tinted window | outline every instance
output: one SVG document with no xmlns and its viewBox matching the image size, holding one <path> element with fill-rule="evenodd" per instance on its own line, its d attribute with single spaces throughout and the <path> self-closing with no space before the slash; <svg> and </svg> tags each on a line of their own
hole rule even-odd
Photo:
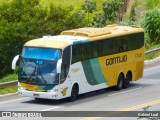
<svg viewBox="0 0 160 120">
<path fill-rule="evenodd" d="M 84 60 L 93 58 L 94 54 L 93 47 L 93 43 L 86 43 L 82 45 L 82 59 Z"/>
<path fill-rule="evenodd" d="M 114 40 L 110 39 L 105 39 L 107 40 L 103 40 L 103 55 L 109 55 L 113 53 L 113 42 L 112 41 Z"/>
<path fill-rule="evenodd" d="M 61 56 L 60 51 L 61 50 L 48 48 L 43 48 L 29 47 L 24 47 L 22 53 L 22 57 L 27 58 L 43 59 L 50 60 L 56 60 L 60 59 L 60 54 Z"/>
<path fill-rule="evenodd" d="M 72 46 L 72 63 L 74 63 L 82 60 L 82 47 L 81 46 L 83 45 L 80 44 L 78 45 L 76 45 Z"/>
<path fill-rule="evenodd" d="M 94 58 L 99 57 L 103 55 L 103 46 L 102 41 L 96 41 L 98 42 L 93 42 L 94 50 L 93 49 L 94 56 L 93 54 Z"/>
<path fill-rule="evenodd" d="M 78 45 L 73 45 L 72 52 L 72 63 L 73 63 L 84 60 L 91 59 L 98 57 L 104 56 L 106 55 L 110 55 L 122 52 L 124 52 L 141 48 L 144 44 L 144 33 L 134 33 L 136 34 L 125 35 L 112 38 L 99 40 L 94 42 L 80 44 Z"/>
</svg>

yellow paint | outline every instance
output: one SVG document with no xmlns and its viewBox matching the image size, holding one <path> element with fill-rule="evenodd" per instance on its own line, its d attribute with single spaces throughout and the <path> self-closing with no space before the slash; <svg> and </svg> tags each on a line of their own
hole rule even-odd
<svg viewBox="0 0 160 120">
<path fill-rule="evenodd" d="M 104 38 L 108 38 L 124 35 L 135 33 L 143 32 L 143 29 L 138 27 L 132 26 L 134 27 L 126 26 L 122 26 L 112 25 L 108 25 L 108 26 L 101 28 L 81 28 L 75 29 L 64 31 L 60 34 L 63 35 L 81 36 L 86 37 L 92 40 L 96 41 Z"/>
<path fill-rule="evenodd" d="M 106 114 L 108 113 L 102 115 L 105 116 L 104 115 L 107 117 L 113 117 L 111 116 L 115 117 L 113 116 L 120 113 L 123 113 L 125 111 L 131 111 L 144 108 L 144 107 L 151 106 L 158 104 L 160 104 L 160 100 L 156 100 L 154 101 L 148 102 L 138 105 L 133 106 L 128 108 L 122 109 L 112 113 Z M 96 120 L 104 118 L 105 117 L 97 117 L 99 116 L 103 116 L 101 115 L 98 115 L 94 117 L 90 117 L 82 119 L 80 120 Z"/>
<path fill-rule="evenodd" d="M 118 77 L 121 72 L 123 72 L 126 77 L 127 72 L 130 70 L 131 70 L 132 74 L 132 78 L 133 80 L 137 80 L 142 77 L 143 73 L 144 61 L 144 56 L 143 56 L 139 58 L 135 58 L 135 54 L 140 53 L 144 53 L 144 46 L 143 48 L 136 50 L 125 52 L 121 53 L 108 56 L 106 56 L 98 58 L 102 71 L 102 72 L 104 76 L 107 81 L 106 84 L 109 86 L 113 86 L 117 85 Z M 112 65 L 108 65 L 107 67 L 106 63 L 106 59 L 107 59 L 120 56 L 125 56 L 123 55 L 127 55 L 127 62 L 114 64 Z"/>
<path fill-rule="evenodd" d="M 157 100 L 149 102 L 142 104 L 138 105 L 127 108 L 119 110 L 120 111 L 130 111 L 143 108 L 149 106 L 155 105 L 156 104 L 160 104 L 160 100 Z"/>
<path fill-rule="evenodd" d="M 34 47 L 32 46 L 37 47 L 44 47 L 53 48 L 57 48 L 62 49 L 68 45 L 69 45 L 69 43 L 64 41 L 52 40 L 53 39 L 49 40 L 45 39 L 47 40 L 43 39 L 44 40 L 40 39 L 37 39 L 29 41 L 27 43 L 26 42 L 24 46 L 30 46 Z"/>
<path fill-rule="evenodd" d="M 24 88 L 32 91 L 43 92 L 45 90 L 42 90 L 38 89 L 38 85 L 33 85 L 24 83 L 20 83 L 20 85 Z"/>
<path fill-rule="evenodd" d="M 65 96 L 67 91 L 68 87 L 67 87 L 63 89 L 61 93 L 62 93 L 63 96 Z"/>
<path fill-rule="evenodd" d="M 104 35 L 111 34 L 111 31 L 107 29 L 103 28 L 93 28 L 89 27 L 91 28 L 81 28 L 70 30 L 64 31 L 60 34 L 63 35 L 68 35 L 81 36 L 92 37 Z"/>
</svg>

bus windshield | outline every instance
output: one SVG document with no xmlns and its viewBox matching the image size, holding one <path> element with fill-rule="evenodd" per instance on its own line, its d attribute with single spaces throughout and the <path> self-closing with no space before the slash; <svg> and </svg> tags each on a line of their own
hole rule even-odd
<svg viewBox="0 0 160 120">
<path fill-rule="evenodd" d="M 36 47 L 25 47 L 23 48 L 22 57 L 24 58 L 28 58 L 39 59 L 52 60 L 56 60 L 60 59 L 60 57 L 61 53 L 59 49 L 46 48 L 42 48 L 38 47 L 40 48 Z"/>
<path fill-rule="evenodd" d="M 31 84 L 36 84 L 40 85 L 40 84 L 44 85 L 53 84 L 58 84 L 59 82 L 58 77 L 58 73 L 57 75 L 56 69 L 57 61 L 49 61 L 43 60 L 29 59 L 21 58 L 20 62 L 19 71 L 19 82 L 21 82 Z"/>
<path fill-rule="evenodd" d="M 19 72 L 19 82 L 21 82 L 31 84 L 40 84 L 44 85 L 53 84 L 57 84 L 59 83 L 58 76 L 56 68 L 57 64 L 57 62 L 60 58 L 61 54 L 61 50 L 59 49 L 46 48 L 34 47 L 24 47 L 22 53 L 20 61 Z"/>
</svg>

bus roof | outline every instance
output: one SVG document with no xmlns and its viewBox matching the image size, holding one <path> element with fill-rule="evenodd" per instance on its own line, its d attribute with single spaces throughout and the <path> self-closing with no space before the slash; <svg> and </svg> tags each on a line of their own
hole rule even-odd
<svg viewBox="0 0 160 120">
<path fill-rule="evenodd" d="M 127 34 L 136 33 L 143 32 L 143 29 L 136 26 L 119 26 L 115 24 L 113 25 L 107 25 L 106 27 L 100 28 L 90 28 L 92 27 L 85 28 L 81 28 L 70 30 L 64 31 L 60 34 L 63 35 L 70 35 L 77 36 L 90 37 L 88 38 L 93 39 L 97 37 L 101 37 L 106 36 L 104 37 L 108 36 L 111 37 L 123 35 Z"/>
<path fill-rule="evenodd" d="M 112 25 L 108 25 L 108 26 L 101 28 L 81 28 L 64 31 L 60 34 L 62 35 L 54 36 L 45 36 L 42 38 L 32 40 L 27 42 L 24 46 L 42 47 L 46 47 L 53 48 L 62 49 L 69 45 L 82 43 L 85 42 L 93 41 L 105 38 L 109 38 L 123 35 L 136 33 L 143 32 L 143 29 L 135 26 L 122 26 Z"/>
</svg>

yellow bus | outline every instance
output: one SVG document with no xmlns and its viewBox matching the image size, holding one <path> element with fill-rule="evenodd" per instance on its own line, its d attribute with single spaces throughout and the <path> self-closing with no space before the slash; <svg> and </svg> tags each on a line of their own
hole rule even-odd
<svg viewBox="0 0 160 120">
<path fill-rule="evenodd" d="M 102 28 L 82 28 L 64 31 L 60 35 L 54 36 L 45 36 L 42 38 L 32 40 L 25 43 L 23 49 L 22 54 L 15 57 L 12 62 L 12 68 L 14 69 L 16 65 L 16 61 L 20 59 L 19 69 L 18 76 L 18 91 L 19 95 L 32 97 L 36 98 L 55 99 L 69 98 L 72 102 L 76 99 L 79 94 L 81 94 L 106 88 L 113 86 L 115 86 L 118 90 L 129 87 L 131 81 L 135 81 L 142 77 L 143 73 L 144 63 L 144 33 L 143 29 L 138 27 L 132 26 L 125 26 L 109 25 Z"/>
</svg>

